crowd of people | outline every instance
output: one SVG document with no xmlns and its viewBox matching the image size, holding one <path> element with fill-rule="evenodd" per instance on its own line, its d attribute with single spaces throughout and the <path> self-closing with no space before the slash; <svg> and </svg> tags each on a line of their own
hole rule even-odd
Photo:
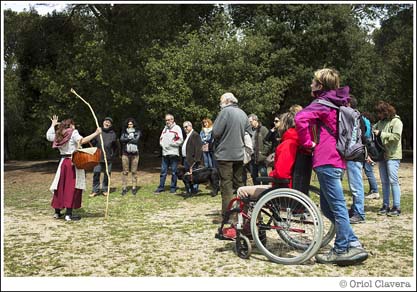
<svg viewBox="0 0 417 292">
<path fill-rule="evenodd" d="M 215 168 L 219 173 L 221 198 L 221 214 L 213 222 L 221 222 L 230 201 L 235 195 L 256 197 L 265 189 L 273 186 L 257 184 L 257 176 L 269 176 L 289 181 L 284 187 L 297 189 L 305 193 L 310 181 L 312 170 L 316 173 L 320 186 L 320 206 L 323 213 L 336 227 L 334 246 L 329 253 L 316 255 L 316 262 L 326 264 L 336 264 L 340 262 L 354 264 L 364 261 L 369 256 L 350 224 L 365 223 L 365 199 L 379 199 L 378 185 L 373 172 L 374 161 L 368 156 L 352 161 L 346 161 L 336 149 L 337 137 L 331 133 L 337 133 L 338 110 L 314 101 L 321 99 L 339 106 L 357 107 L 358 100 L 351 95 L 349 86 L 340 87 L 340 76 L 337 70 L 326 68 L 315 71 L 311 83 L 311 103 L 304 108 L 295 104 L 286 112 L 275 116 L 272 128 L 268 130 L 254 112 L 248 116 L 238 105 L 238 99 L 229 91 L 220 97 L 220 111 L 213 123 L 209 118 L 202 119 L 201 132 L 197 132 L 190 121 L 182 122 L 183 129 L 176 123 L 173 114 L 165 114 L 165 125 L 159 137 L 162 156 L 159 184 L 153 193 L 157 195 L 165 192 L 165 183 L 170 169 L 171 173 L 169 193 L 177 193 L 177 168 L 181 163 L 190 174 L 200 167 Z M 46 136 L 60 152 L 61 158 L 51 189 L 53 196 L 51 205 L 55 210 L 54 218 L 61 218 L 61 209 L 66 209 L 65 220 L 76 220 L 71 210 L 81 208 L 81 195 L 85 187 L 85 173 L 71 163 L 71 155 L 80 145 L 91 141 L 95 146 L 102 148 L 98 134 L 102 135 L 107 158 L 109 174 L 117 151 L 117 138 L 112 126 L 114 121 L 109 117 L 104 118 L 103 126 L 87 137 L 82 137 L 75 128 L 73 120 L 68 119 L 58 123 L 58 116 L 53 116 L 51 126 L 48 130 Z M 374 109 L 379 119 L 373 126 L 370 113 L 363 113 L 362 133 L 366 136 L 375 135 L 381 139 L 385 152 L 384 160 L 378 161 L 379 174 L 381 179 L 383 203 L 378 215 L 399 216 L 401 212 L 400 198 L 401 194 L 398 172 L 402 155 L 401 141 L 402 123 L 393 106 L 381 100 Z M 139 142 L 141 133 L 134 118 L 127 118 L 124 124 L 120 139 L 122 163 L 122 196 L 128 193 L 128 174 L 132 175 L 132 195 L 137 195 L 137 172 L 139 160 Z M 101 184 L 99 175 L 104 168 L 104 159 L 93 170 L 92 198 L 99 194 L 108 195 L 108 178 L 106 173 Z M 346 171 L 349 188 L 353 197 L 352 204 L 348 209 L 342 186 L 343 175 Z M 362 176 L 363 169 L 368 179 L 370 192 L 365 193 Z M 268 175 L 267 157 L 272 154 L 273 159 L 272 168 Z M 199 191 L 197 184 L 192 184 L 187 192 L 195 194 Z M 251 176 L 253 184 L 248 186 L 247 171 Z"/>
</svg>

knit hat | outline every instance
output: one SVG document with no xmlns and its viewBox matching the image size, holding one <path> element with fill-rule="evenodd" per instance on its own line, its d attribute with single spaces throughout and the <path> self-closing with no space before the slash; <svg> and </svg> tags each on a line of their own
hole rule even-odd
<svg viewBox="0 0 417 292">
<path fill-rule="evenodd" d="M 113 123 L 113 119 L 110 117 L 105 117 L 104 120 L 105 122 L 107 120 L 111 122 L 112 123 Z"/>
</svg>

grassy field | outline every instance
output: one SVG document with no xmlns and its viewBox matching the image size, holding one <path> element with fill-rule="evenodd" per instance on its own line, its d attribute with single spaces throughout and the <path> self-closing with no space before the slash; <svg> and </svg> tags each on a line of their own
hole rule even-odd
<svg viewBox="0 0 417 292">
<path fill-rule="evenodd" d="M 214 239 L 218 226 L 210 221 L 218 214 L 221 203 L 220 195 L 212 198 L 204 186 L 198 196 L 188 199 L 182 197 L 183 184 L 179 181 L 180 191 L 174 195 L 167 192 L 157 195 L 152 194 L 159 180 L 159 159 L 152 159 L 142 164 L 139 176 L 140 189 L 137 195 L 120 196 L 121 178 L 116 166 L 112 176 L 112 186 L 116 189 L 109 197 L 109 217 L 105 219 L 106 198 L 102 196 L 90 198 L 92 173 L 87 174 L 88 188 L 83 198 L 83 207 L 74 212 L 82 217 L 81 221 L 71 222 L 52 218 L 53 210 L 50 206 L 51 195 L 48 189 L 57 165 L 56 161 L 22 162 L 10 162 L 5 165 L 4 184 L 4 277 L 82 277 L 86 276 L 109 277 L 223 277 L 227 276 L 262 277 L 413 277 L 413 266 L 415 258 L 413 246 L 413 222 L 414 218 L 413 201 L 413 179 L 412 164 L 402 164 L 400 168 L 402 215 L 394 218 L 375 215 L 382 203 L 381 199 L 366 201 L 366 223 L 354 225 L 353 229 L 371 255 L 362 265 L 346 267 L 316 264 L 313 259 L 301 265 L 289 266 L 279 265 L 271 262 L 253 246 L 253 255 L 246 261 L 234 255 L 232 242 Z M 346 191 L 346 197 L 350 206 L 350 197 Z"/>
</svg>

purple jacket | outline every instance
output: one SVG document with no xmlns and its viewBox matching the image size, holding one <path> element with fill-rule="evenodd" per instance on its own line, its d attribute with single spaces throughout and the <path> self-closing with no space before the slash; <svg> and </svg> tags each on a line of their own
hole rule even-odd
<svg viewBox="0 0 417 292">
<path fill-rule="evenodd" d="M 313 168 L 325 165 L 330 165 L 336 168 L 346 169 L 345 162 L 336 149 L 336 138 L 331 135 L 324 127 L 317 127 L 317 121 L 320 120 L 336 134 L 337 114 L 337 110 L 318 103 L 312 103 L 297 113 L 295 117 L 296 129 L 298 133 L 300 145 L 308 149 L 312 147 L 312 143 L 314 140 L 317 144 L 314 150 L 313 157 Z M 349 93 L 349 87 L 345 86 L 335 90 L 323 91 L 315 91 L 314 94 L 315 98 L 319 99 L 323 99 L 331 102 L 338 106 L 344 105 L 350 100 Z M 317 132 L 320 137 L 315 137 Z"/>
</svg>

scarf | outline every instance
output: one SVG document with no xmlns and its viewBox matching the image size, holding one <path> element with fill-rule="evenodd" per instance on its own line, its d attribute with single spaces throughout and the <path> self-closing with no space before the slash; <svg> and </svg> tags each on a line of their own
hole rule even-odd
<svg viewBox="0 0 417 292">
<path fill-rule="evenodd" d="M 211 132 L 212 132 L 212 127 L 208 128 L 203 127 L 203 130 L 205 134 L 207 134 Z"/>
<path fill-rule="evenodd" d="M 61 141 L 57 141 L 56 138 L 54 140 L 52 146 L 52 148 L 58 148 L 62 146 L 68 142 L 71 137 L 73 132 L 73 128 L 68 128 L 66 129 L 65 129 L 62 140 Z"/>
</svg>

